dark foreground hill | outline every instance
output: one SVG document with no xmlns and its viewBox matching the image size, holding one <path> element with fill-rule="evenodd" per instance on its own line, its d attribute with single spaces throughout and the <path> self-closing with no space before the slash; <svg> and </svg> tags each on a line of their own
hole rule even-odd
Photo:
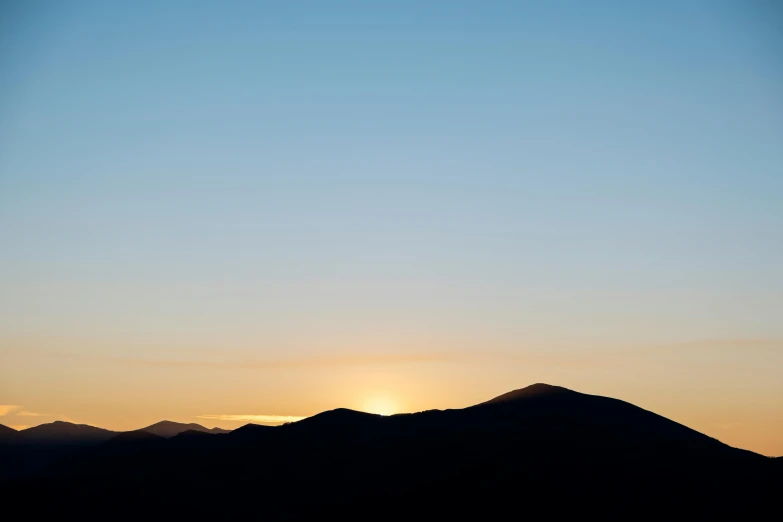
<svg viewBox="0 0 783 522">
<path fill-rule="evenodd" d="M 706 519 L 712 517 L 741 516 L 748 520 L 777 507 L 782 484 L 779 462 L 723 443 L 650 412 L 619 400 L 582 394 L 558 387 L 538 384 L 462 410 L 437 410 L 385 417 L 343 409 L 333 410 L 281 427 L 246 426 L 226 435 L 184 433 L 168 440 L 150 435 L 126 435 L 57 462 L 35 478 L 9 483 L 4 491 L 23 502 L 45 497 L 53 516 L 66 504 L 80 517 L 149 518 L 189 517 L 199 519 L 240 517 L 257 520 L 476 520 L 553 518 L 593 516 L 617 519 Z"/>
</svg>

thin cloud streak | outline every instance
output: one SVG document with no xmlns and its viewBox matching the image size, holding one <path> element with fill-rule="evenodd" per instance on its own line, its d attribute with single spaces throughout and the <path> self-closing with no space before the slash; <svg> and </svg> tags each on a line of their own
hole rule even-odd
<svg viewBox="0 0 783 522">
<path fill-rule="evenodd" d="M 24 410 L 17 413 L 16 412 L 16 416 L 25 417 L 34 417 L 49 416 L 52 414 L 44 413 L 39 413 L 27 411 L 24 411 Z"/>
<path fill-rule="evenodd" d="M 210 415 L 200 415 L 196 418 L 205 419 L 241 422 L 268 423 L 279 424 L 289 422 L 295 422 L 303 419 L 306 417 L 296 416 L 272 415 Z"/>
<path fill-rule="evenodd" d="M 18 405 L 0 405 L 0 416 L 5 416 L 22 408 L 22 406 Z"/>
</svg>

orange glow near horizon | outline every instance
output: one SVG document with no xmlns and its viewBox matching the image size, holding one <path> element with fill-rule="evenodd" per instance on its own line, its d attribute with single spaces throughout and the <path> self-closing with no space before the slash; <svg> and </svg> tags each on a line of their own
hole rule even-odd
<svg viewBox="0 0 783 522">
<path fill-rule="evenodd" d="M 408 345 L 408 351 L 325 355 L 331 348 L 288 355 L 289 359 L 261 359 L 240 353 L 195 351 L 191 359 L 175 349 L 122 357 L 93 352 L 86 343 L 80 346 L 40 341 L 38 349 L 30 343 L 15 351 L 13 342 L 5 342 L 0 373 L 0 425 L 33 426 L 58 420 L 87 424 L 117 431 L 138 429 L 164 420 L 233 429 L 248 423 L 281 424 L 340 407 L 385 415 L 434 409 L 463 408 L 540 381 L 580 392 L 618 398 L 659 414 L 734 446 L 771 456 L 783 455 L 783 416 L 779 407 L 783 389 L 778 370 L 783 362 L 783 343 L 775 341 L 741 340 L 624 347 L 607 344 L 607 348 L 555 345 L 545 349 L 534 343 L 514 349 L 496 342 L 497 350 L 486 350 L 479 342 L 455 344 L 450 340 L 429 340 L 418 347 Z M 125 353 L 141 354 L 140 348 Z"/>
<path fill-rule="evenodd" d="M 369 413 L 373 413 L 386 416 L 396 414 L 394 413 L 399 413 L 397 403 L 388 396 L 379 394 L 369 396 L 365 400 L 363 410 Z"/>
</svg>

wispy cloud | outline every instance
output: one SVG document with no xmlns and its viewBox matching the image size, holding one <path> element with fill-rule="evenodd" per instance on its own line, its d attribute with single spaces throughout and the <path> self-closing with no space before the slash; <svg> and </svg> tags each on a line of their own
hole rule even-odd
<svg viewBox="0 0 783 522">
<path fill-rule="evenodd" d="M 18 405 L 0 405 L 0 416 L 4 416 L 16 411 L 22 408 L 22 406 Z"/>
<path fill-rule="evenodd" d="M 249 415 L 251 414 L 241 415 L 213 414 L 198 415 L 196 418 L 228 421 L 260 423 L 279 424 L 287 422 L 295 422 L 301 420 L 306 417 L 296 416 L 272 415 Z"/>
<path fill-rule="evenodd" d="M 44 413 L 40 413 L 23 410 L 16 413 L 16 416 L 27 417 L 36 417 L 45 416 L 49 416 L 52 414 Z"/>
<path fill-rule="evenodd" d="M 730 423 L 716 424 L 716 426 L 720 428 L 725 430 L 729 430 L 737 426 L 739 426 L 742 424 L 738 422 L 732 422 L 734 423 Z"/>
</svg>

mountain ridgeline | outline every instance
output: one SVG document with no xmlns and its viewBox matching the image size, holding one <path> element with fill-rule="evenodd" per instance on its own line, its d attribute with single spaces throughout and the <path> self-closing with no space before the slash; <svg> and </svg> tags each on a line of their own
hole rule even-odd
<svg viewBox="0 0 783 522">
<path fill-rule="evenodd" d="M 163 421 L 141 429 L 144 431 L 165 438 L 170 438 L 178 435 L 186 431 L 192 431 L 216 434 L 223 434 L 228 433 L 231 431 L 215 427 L 210 429 L 195 423 L 186 424 L 167 421 Z"/>
<path fill-rule="evenodd" d="M 610 518 L 750 516 L 778 507 L 783 475 L 780 461 L 735 448 L 668 419 L 619 400 L 579 393 L 556 386 L 536 384 L 468 408 L 383 416 L 342 409 L 330 410 L 294 423 L 273 427 L 250 424 L 229 433 L 165 422 L 132 432 L 107 434 L 78 427 L 91 440 L 12 479 L 7 472 L 3 489 L 19 500 L 49 499 L 42 511 L 65 505 L 78 506 L 80 518 L 99 518 L 108 511 L 120 518 L 133 519 L 155 513 L 155 518 L 184 517 L 203 519 L 246 515 L 265 520 L 459 520 L 596 515 Z M 39 446 L 8 441 L 8 433 L 0 430 L 0 458 L 32 452 Z"/>
</svg>

